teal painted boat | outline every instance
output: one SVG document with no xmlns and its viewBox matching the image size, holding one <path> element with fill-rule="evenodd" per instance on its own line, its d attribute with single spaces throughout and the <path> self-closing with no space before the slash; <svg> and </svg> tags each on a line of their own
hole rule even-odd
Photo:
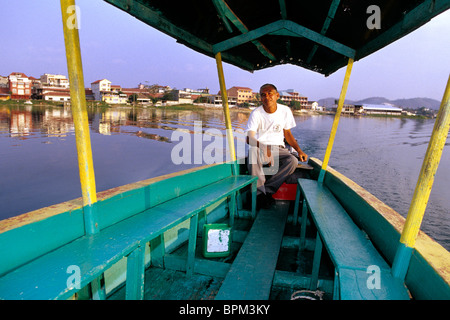
<svg viewBox="0 0 450 320">
<path fill-rule="evenodd" d="M 290 63 L 327 75 L 347 65 L 347 71 L 324 160 L 310 158 L 307 165 L 300 165 L 294 174 L 275 195 L 276 202 L 269 208 L 258 208 L 256 201 L 256 178 L 249 175 L 241 159 L 236 159 L 226 94 L 223 101 L 231 161 L 183 171 L 123 186 L 102 192 L 96 192 L 84 92 L 80 48 L 77 27 L 63 22 L 80 171 L 81 198 L 0 221 L 0 299 L 58 299 L 177 299 L 255 300 L 276 299 L 395 300 L 450 299 L 450 252 L 419 230 L 433 180 L 450 127 L 450 81 L 446 89 L 408 215 L 406 219 L 355 183 L 332 168 L 328 164 L 353 63 L 404 36 L 450 8 L 450 1 L 377 1 L 375 7 L 367 1 L 325 1 L 305 2 L 284 0 L 250 1 L 213 0 L 185 1 L 176 5 L 167 1 L 105 0 L 127 13 L 169 35 L 196 51 L 216 58 L 221 91 L 226 92 L 221 59 L 249 71 Z M 370 28 L 367 19 L 368 7 L 382 8 L 383 29 Z M 62 22 L 73 21 L 74 0 L 61 0 Z"/>
</svg>

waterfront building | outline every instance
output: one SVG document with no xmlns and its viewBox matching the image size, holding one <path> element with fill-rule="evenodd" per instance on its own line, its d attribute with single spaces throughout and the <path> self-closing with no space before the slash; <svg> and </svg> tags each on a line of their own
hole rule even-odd
<svg viewBox="0 0 450 320">
<path fill-rule="evenodd" d="M 0 87 L 0 100 L 9 100 L 10 98 L 9 88 L 5 87 Z"/>
<path fill-rule="evenodd" d="M 365 114 L 372 115 L 401 115 L 403 110 L 400 108 L 393 105 L 387 104 L 344 104 L 343 106 L 342 113 L 352 115 L 361 115 Z M 332 111 L 336 111 L 337 107 L 338 106 L 334 106 Z"/>
<path fill-rule="evenodd" d="M 193 96 L 191 92 L 190 91 L 173 89 L 168 94 L 168 100 L 173 101 L 180 104 L 192 104 L 193 102 Z"/>
<path fill-rule="evenodd" d="M 402 108 L 387 104 L 380 104 L 382 105 L 374 104 L 365 104 L 361 105 L 355 105 L 355 114 L 370 114 L 374 115 L 378 114 L 389 115 L 401 115 L 402 113 Z"/>
<path fill-rule="evenodd" d="M 280 100 L 287 105 L 288 105 L 292 102 L 290 101 L 296 101 L 300 102 L 301 109 L 310 109 L 310 108 L 308 104 L 308 98 L 295 91 L 292 89 L 288 89 L 286 90 L 280 90 L 279 92 L 280 96 Z"/>
<path fill-rule="evenodd" d="M 150 104 L 152 103 L 152 99 L 157 98 L 161 98 L 165 95 L 164 91 L 160 91 L 160 88 L 156 89 L 155 87 L 147 87 L 141 84 L 136 88 L 121 88 L 121 92 L 127 96 L 128 102 L 131 95 L 136 97 L 136 102 L 140 104 Z"/>
<path fill-rule="evenodd" d="M 309 109 L 315 111 L 324 111 L 324 107 L 323 106 L 319 106 L 318 102 L 316 101 L 308 101 L 307 105 L 307 109 Z"/>
<path fill-rule="evenodd" d="M 110 104 L 125 104 L 128 102 L 128 98 L 126 94 L 121 91 L 121 87 L 117 85 L 111 85 L 111 81 L 105 79 L 101 79 L 103 80 L 98 80 L 91 83 L 92 92 L 96 101 L 103 101 Z"/>
<path fill-rule="evenodd" d="M 227 90 L 228 103 L 230 107 L 233 107 L 245 103 L 251 103 L 254 99 L 254 95 L 252 89 L 245 87 L 234 86 Z M 217 95 L 211 95 L 209 99 L 211 103 L 217 106 L 222 106 L 222 101 L 221 92 L 219 91 Z"/>
<path fill-rule="evenodd" d="M 38 92 L 40 92 L 39 97 L 44 100 L 47 101 L 53 101 L 66 102 L 70 101 L 70 89 L 46 87 L 47 88 L 42 88 L 38 89 Z"/>
<path fill-rule="evenodd" d="M 43 86 L 52 87 L 56 87 L 69 88 L 69 81 L 66 76 L 62 75 L 49 74 L 45 74 L 40 76 L 40 81 L 42 85 Z"/>
<path fill-rule="evenodd" d="M 32 83 L 32 99 L 41 99 L 47 101 L 51 101 L 66 102 L 70 101 L 70 96 L 69 81 L 66 76 L 62 75 L 48 74 L 44 74 L 38 79 L 31 77 L 29 77 Z"/>
<path fill-rule="evenodd" d="M 103 101 L 102 98 L 102 92 L 110 92 L 111 90 L 111 81 L 110 81 L 106 79 L 101 79 L 103 80 L 98 80 L 91 83 L 91 88 L 94 95 L 95 100 L 99 101 Z"/>
<path fill-rule="evenodd" d="M 1 76 L 0 74 L 0 88 L 9 88 L 9 84 L 8 77 L 6 76 Z"/>
<path fill-rule="evenodd" d="M 9 90 L 11 93 L 11 99 L 25 99 L 27 100 L 31 98 L 31 81 L 28 76 L 27 77 L 24 73 L 16 72 L 12 72 L 8 77 L 9 86 Z"/>
<path fill-rule="evenodd" d="M 247 87 L 243 87 L 233 86 L 233 87 L 227 90 L 227 95 L 230 97 L 236 97 L 236 102 L 238 105 L 244 103 L 250 103 L 253 99 L 253 93 L 252 89 Z M 218 94 L 220 95 L 220 91 Z"/>
<path fill-rule="evenodd" d="M 209 103 L 213 104 L 216 107 L 222 107 L 222 97 L 219 91 L 219 94 L 215 95 L 211 95 L 207 98 L 209 98 Z M 228 103 L 229 107 L 236 107 L 237 105 L 237 97 L 228 95 Z"/>
</svg>

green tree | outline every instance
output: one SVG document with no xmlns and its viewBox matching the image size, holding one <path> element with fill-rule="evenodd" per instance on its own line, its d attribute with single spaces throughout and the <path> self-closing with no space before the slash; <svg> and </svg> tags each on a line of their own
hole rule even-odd
<svg viewBox="0 0 450 320">
<path fill-rule="evenodd" d="M 294 110 L 300 110 L 301 108 L 301 103 L 299 101 L 291 100 L 289 104 L 290 107 Z"/>
</svg>

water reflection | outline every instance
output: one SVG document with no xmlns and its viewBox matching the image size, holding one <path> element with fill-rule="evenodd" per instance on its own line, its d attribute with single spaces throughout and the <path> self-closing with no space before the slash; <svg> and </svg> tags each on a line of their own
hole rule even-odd
<svg viewBox="0 0 450 320">
<path fill-rule="evenodd" d="M 103 135 L 126 134 L 134 135 L 143 138 L 166 142 L 170 142 L 171 131 L 180 130 L 184 128 L 192 128 L 194 121 L 202 121 L 202 129 L 216 128 L 222 130 L 225 137 L 224 117 L 221 110 L 196 111 L 147 108 L 117 107 L 107 108 L 93 107 L 88 109 L 88 116 L 91 129 L 95 132 Z M 11 137 L 25 139 L 36 135 L 52 137 L 65 137 L 75 131 L 70 106 L 61 107 L 41 106 L 22 106 L 14 105 L 0 107 L 0 133 L 4 134 L 9 131 Z M 248 113 L 232 113 L 232 124 L 235 132 L 243 132 L 247 121 Z M 149 133 L 155 129 L 164 131 L 164 135 Z"/>
</svg>

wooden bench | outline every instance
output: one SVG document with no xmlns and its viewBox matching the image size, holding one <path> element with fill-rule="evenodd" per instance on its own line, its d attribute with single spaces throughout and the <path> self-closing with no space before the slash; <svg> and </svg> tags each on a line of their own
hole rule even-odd
<svg viewBox="0 0 450 320">
<path fill-rule="evenodd" d="M 316 290 L 322 250 L 322 245 L 324 245 L 335 267 L 336 274 L 335 281 L 334 298 L 355 300 L 366 299 L 386 299 L 390 300 L 409 299 L 408 291 L 402 282 L 392 277 L 390 267 L 379 253 L 365 234 L 355 224 L 327 187 L 315 180 L 303 179 L 298 179 L 297 203 L 303 198 L 302 220 L 300 240 L 301 244 L 305 242 L 305 230 L 307 214 L 310 213 L 317 228 L 316 244 L 314 256 L 311 286 L 310 290 Z"/>
<path fill-rule="evenodd" d="M 285 202 L 277 202 L 273 208 L 260 210 L 243 244 L 231 266 L 215 299 L 218 300 L 265 300 L 269 299 L 273 279 L 283 235 L 289 207 L 289 203 Z"/>
<path fill-rule="evenodd" d="M 148 209 L 113 224 L 92 235 L 84 235 L 60 247 L 24 264 L 0 277 L 0 299 L 66 299 L 86 286 L 91 285 L 93 298 L 105 299 L 105 293 L 102 287 L 103 273 L 122 258 L 127 256 L 126 293 L 127 299 L 142 299 L 144 286 L 144 266 L 145 244 L 152 241 L 164 243 L 163 233 L 186 220 L 190 219 L 189 242 L 189 255 L 186 268 L 188 276 L 193 273 L 194 257 L 197 233 L 198 214 L 216 202 L 225 198 L 230 197 L 230 216 L 234 215 L 236 192 L 252 183 L 252 193 L 256 193 L 256 177 L 241 175 L 233 176 L 230 169 L 230 175 L 219 180 L 188 192 L 180 196 L 167 200 Z M 151 254 L 156 257 L 164 255 L 164 245 Z M 71 281 L 78 275 L 79 283 Z M 254 205 L 252 209 L 254 215 Z"/>
</svg>

